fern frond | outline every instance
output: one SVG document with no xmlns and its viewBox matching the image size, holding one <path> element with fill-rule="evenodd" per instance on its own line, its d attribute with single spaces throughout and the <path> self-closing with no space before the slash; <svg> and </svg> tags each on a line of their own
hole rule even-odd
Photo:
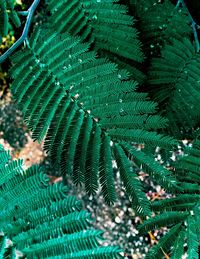
<svg viewBox="0 0 200 259">
<path fill-rule="evenodd" d="M 85 211 L 82 211 L 78 212 L 73 212 L 68 215 L 55 219 L 52 218 L 53 221 L 48 222 L 48 226 L 46 222 L 42 223 L 44 224 L 37 225 L 37 228 L 30 229 L 26 232 L 23 232 L 18 235 L 14 236 L 12 240 L 16 243 L 20 243 L 21 245 L 20 249 L 25 246 L 29 246 L 33 243 L 32 242 L 33 239 L 38 242 L 43 242 L 48 239 L 57 237 L 57 232 L 54 232 L 55 229 L 62 228 L 65 233 L 66 234 L 70 234 L 74 232 L 78 232 L 83 230 L 88 226 L 88 222 L 90 218 L 89 214 Z"/>
<path fill-rule="evenodd" d="M 168 226 L 176 224 L 182 222 L 186 219 L 189 214 L 188 212 L 170 211 L 172 212 L 165 212 L 161 214 L 147 220 L 141 225 L 138 228 L 141 234 L 164 226 Z"/>
<path fill-rule="evenodd" d="M 106 50 L 116 55 L 140 62 L 144 59 L 140 49 L 140 43 L 138 39 L 137 32 L 133 27 L 133 18 L 127 14 L 127 9 L 124 5 L 119 5 L 117 0 L 85 1 L 73 1 L 63 0 L 58 3 L 54 0 L 50 0 L 49 3 L 48 8 L 52 15 L 49 22 L 53 22 L 55 30 L 62 33 L 67 32 L 74 36 L 80 35 L 83 40 L 90 36 L 89 41 L 94 42 L 96 49 L 101 49 Z"/>
<path fill-rule="evenodd" d="M 62 257 L 49 257 L 49 259 L 62 259 L 66 258 L 71 259 L 77 259 L 81 258 L 85 259 L 89 258 L 100 259 L 114 258 L 113 259 L 123 258 L 120 254 L 116 254 L 117 252 L 121 252 L 120 251 L 118 248 L 114 247 L 99 247 L 91 250 L 83 251 L 81 251 L 76 253 L 76 252 L 72 254 L 71 253 L 69 254 L 62 255 Z"/>
<path fill-rule="evenodd" d="M 39 256 L 44 258 L 50 256 L 55 256 L 58 254 L 58 250 L 61 253 L 73 253 L 78 251 L 90 249 L 98 247 L 98 240 L 102 239 L 101 234 L 102 236 L 102 231 L 92 230 L 88 230 L 86 231 L 76 232 L 72 234 L 66 235 L 61 236 L 63 237 L 57 238 L 53 238 L 48 240 L 41 243 L 36 243 L 31 246 L 24 248 L 23 251 L 30 258 L 34 258 L 34 256 Z"/>
<path fill-rule="evenodd" d="M 91 136 L 91 140 L 88 147 L 92 146 L 91 147 L 87 152 L 88 152 L 86 165 L 85 178 L 85 183 L 86 191 L 90 194 L 95 194 L 98 188 L 98 175 L 99 173 L 100 159 L 101 141 L 101 128 L 97 125 L 95 125 L 94 132 L 93 136 Z"/>
<path fill-rule="evenodd" d="M 86 166 L 87 152 L 91 134 L 93 127 L 93 121 L 90 115 L 85 118 L 85 126 L 83 129 L 83 137 L 81 141 L 80 142 L 80 150 L 83 152 L 80 152 L 80 157 L 79 155 L 77 164 L 75 164 L 74 174 L 76 174 L 74 177 L 74 182 L 76 183 L 80 183 L 84 182 L 85 177 L 86 173 Z M 81 149 L 82 147 L 82 151 Z"/>
<path fill-rule="evenodd" d="M 137 175 L 133 170 L 131 164 L 122 148 L 121 149 L 120 145 L 116 144 L 115 146 L 114 153 L 117 164 L 123 184 L 132 202 L 132 204 L 136 211 L 140 214 L 149 215 L 151 214 L 150 210 L 149 203 L 146 196 L 142 190 L 141 182 L 139 180 Z"/>
<path fill-rule="evenodd" d="M 181 230 L 178 235 L 175 241 L 173 251 L 171 257 L 173 259 L 182 258 L 183 254 L 184 254 L 184 250 L 185 236 L 185 231 L 183 230 Z"/>
<path fill-rule="evenodd" d="M 149 252 L 146 256 L 147 259 L 155 258 L 153 259 L 161 258 L 168 252 L 176 239 L 177 235 L 181 228 L 181 224 L 180 223 L 171 228 L 167 234 L 159 240 L 159 243 L 151 248 Z M 182 257 L 178 257 L 176 258 L 180 258 Z"/>
<path fill-rule="evenodd" d="M 175 169 L 175 173 L 176 179 L 180 181 L 184 187 L 186 193 L 187 192 L 194 193 L 199 193 L 199 188 L 200 176 L 199 172 L 200 166 L 200 150 L 199 141 L 197 138 L 193 143 L 192 147 L 188 147 L 184 149 L 184 155 L 179 157 L 178 158 L 176 162 L 175 161 L 173 165 Z"/>
<path fill-rule="evenodd" d="M 198 252 L 199 242 L 198 235 L 197 237 L 196 223 L 193 217 L 188 217 L 187 222 L 187 240 L 187 254 L 188 258 L 197 258 L 195 259 L 199 258 Z"/>
<path fill-rule="evenodd" d="M 139 20 L 139 25 L 142 32 L 142 40 L 147 48 L 155 53 L 163 47 L 166 43 L 170 43 L 172 39 L 182 40 L 182 38 L 191 35 L 192 31 L 190 24 L 190 19 L 185 9 L 184 8 L 180 9 L 175 7 L 169 0 L 160 1 L 146 0 L 137 0 L 139 1 L 129 0 L 132 4 L 133 10 Z"/>
<path fill-rule="evenodd" d="M 63 215 L 67 215 L 75 211 L 80 211 L 82 207 L 81 202 L 77 200 L 74 196 L 69 196 L 67 197 L 62 199 L 62 200 L 54 202 L 52 200 L 51 204 L 48 204 L 44 207 L 42 207 L 36 210 L 29 212 L 27 216 L 30 220 L 31 221 L 30 226 L 31 228 L 35 227 L 40 224 L 42 224 L 53 219 L 55 216 L 58 217 L 63 217 Z"/>
<path fill-rule="evenodd" d="M 153 202 L 151 206 L 153 211 L 161 211 L 178 210 L 185 210 L 189 211 L 199 202 L 200 196 L 196 194 L 181 194 L 181 195 L 167 199 L 162 200 Z"/>
<path fill-rule="evenodd" d="M 149 83 L 150 83 L 156 100 L 166 109 L 166 114 L 170 122 L 174 125 L 173 129 L 175 133 L 179 131 L 179 126 L 186 130 L 190 127 L 196 126 L 199 121 L 199 76 L 200 68 L 199 63 L 200 57 L 191 41 L 187 38 L 179 40 L 174 40 L 172 45 L 166 45 L 164 49 L 162 50 L 160 58 L 156 58 L 152 60 L 152 66 L 149 73 Z"/>
<path fill-rule="evenodd" d="M 169 136 L 158 134 L 154 132 L 150 132 L 138 129 L 123 129 L 117 128 L 119 129 L 111 129 L 109 132 L 111 136 L 115 139 L 122 141 L 132 142 L 137 143 L 141 143 L 146 144 L 150 146 L 159 146 L 167 148 L 172 147 L 176 145 L 176 141 L 172 138 Z"/>
<path fill-rule="evenodd" d="M 101 121 L 102 126 L 104 127 L 111 128 L 116 128 L 114 127 L 121 128 L 133 128 L 138 129 L 136 128 L 148 130 L 156 129 L 156 124 L 158 128 L 159 129 L 163 127 L 164 129 L 166 125 L 166 120 L 162 117 L 158 115 L 159 116 L 153 115 L 153 116 L 145 114 L 145 115 L 134 115 L 128 114 L 130 115 L 122 116 L 118 116 L 106 118 L 102 118 Z"/>
<path fill-rule="evenodd" d="M 198 258 L 198 251 L 200 236 L 200 231 L 199 224 L 200 220 L 199 215 L 199 207 L 200 201 L 199 188 L 199 184 L 193 181 L 193 176 L 189 174 L 191 170 L 195 172 L 198 178 L 199 158 L 199 141 L 197 138 L 194 142 L 192 147 L 185 148 L 183 157 L 177 157 L 177 161 L 173 164 L 174 168 L 175 175 L 178 181 L 180 181 L 180 185 L 182 189 L 182 194 L 179 194 L 174 197 L 169 198 L 153 202 L 151 206 L 152 210 L 156 212 L 156 216 L 145 221 L 143 225 L 139 226 L 141 233 L 147 232 L 153 229 L 159 228 L 164 226 L 168 226 L 170 228 L 169 232 L 176 227 L 178 222 L 182 227 L 178 230 L 172 243 L 167 237 L 167 233 L 161 240 L 160 239 L 157 245 L 150 250 L 149 255 L 150 258 L 153 257 L 154 251 L 158 257 L 160 250 L 161 246 L 165 252 L 171 251 L 172 258 L 181 259 L 184 253 L 187 252 L 187 258 Z M 166 243 L 167 249 L 165 250 L 163 246 L 163 239 Z"/>
<path fill-rule="evenodd" d="M 13 162 L 10 161 L 1 169 L 3 173 L 0 174 L 0 187 L 1 192 L 0 209 L 0 230 L 5 235 L 0 237 L 0 254 L 1 258 L 16 258 L 16 250 L 20 251 L 25 258 L 38 258 L 55 257 L 53 258 L 66 257 L 69 253 L 72 258 L 77 258 L 77 256 L 82 254 L 84 256 L 91 255 L 91 258 L 117 258 L 121 258 L 120 251 L 122 250 L 117 247 L 107 246 L 103 246 L 102 239 L 102 231 L 96 230 L 91 227 L 91 214 L 83 210 L 79 200 L 78 202 L 75 197 L 67 195 L 66 187 L 61 184 L 50 184 L 49 177 L 47 177 L 39 166 L 34 166 L 25 171 L 23 169 L 16 171 L 12 169 Z M 9 173 L 10 177 L 7 181 L 3 181 L 5 173 Z M 13 245 L 11 246 L 7 244 L 8 239 Z M 2 155 L 3 150 L 0 145 L 0 151 Z"/>
<path fill-rule="evenodd" d="M 100 182 L 102 190 L 102 193 L 104 197 L 108 204 L 113 203 L 115 202 L 116 198 L 115 186 L 113 174 L 112 154 L 111 153 L 111 142 L 110 138 L 106 133 L 103 138 L 102 149 L 101 151 L 102 153 L 101 157 L 104 159 L 101 161 L 100 160 L 101 165 L 100 176 Z"/>
<path fill-rule="evenodd" d="M 96 0 L 84 1 L 75 0 L 73 1 L 66 0 L 58 1 L 52 0 L 48 2 L 48 9 L 51 13 L 51 17 L 48 20 L 49 24 L 53 25 L 55 30 L 60 33 L 69 33 L 74 36 L 80 36 L 82 41 L 92 43 L 92 47 L 97 50 L 99 55 L 105 57 L 105 56 L 120 66 L 120 68 L 128 70 L 133 76 L 133 78 L 139 82 L 143 81 L 145 77 L 143 73 L 141 72 L 138 64 L 142 62 L 144 58 L 141 48 L 141 42 L 139 41 L 138 32 L 134 26 L 134 19 L 128 13 L 127 7 L 119 3 L 119 0 L 108 0 L 94 1 Z M 127 65 L 127 60 L 129 61 L 129 65 Z"/>
<path fill-rule="evenodd" d="M 0 184 L 4 184 L 5 183 L 9 180 L 11 179 L 13 173 L 19 174 L 17 173 L 22 172 L 22 160 L 16 160 L 12 161 L 13 162 L 7 164 L 0 168 L 1 179 L 0 180 Z"/>
<path fill-rule="evenodd" d="M 30 38 L 30 47 L 19 51 L 13 55 L 12 60 L 13 65 L 11 72 L 14 78 L 11 88 L 24 114 L 25 121 L 33 132 L 33 138 L 40 141 L 44 139 L 44 148 L 49 152 L 54 165 L 60 166 L 62 175 L 71 174 L 75 184 L 84 184 L 88 194 L 95 194 L 99 187 L 99 180 L 105 200 L 109 203 L 113 203 L 115 199 L 112 171 L 113 145 L 106 150 L 109 146 L 107 138 L 116 142 L 123 140 L 148 145 L 169 147 L 176 145 L 176 141 L 169 137 L 151 131 L 163 127 L 166 121 L 155 114 L 156 104 L 146 99 L 146 94 L 136 92 L 137 83 L 128 79 L 126 70 L 118 70 L 117 65 L 102 58 L 96 58 L 94 52 L 88 52 L 89 45 L 80 43 L 80 39 L 66 34 L 61 34 L 45 29 L 37 29 Z M 138 116 L 137 125 L 130 119 Z M 123 167 L 129 171 L 130 167 Z M 114 123 L 118 120 L 119 124 Z M 128 123 L 124 124 L 127 119 Z"/>
<path fill-rule="evenodd" d="M 176 188 L 176 181 L 174 177 L 172 175 L 169 170 L 166 169 L 162 166 L 152 157 L 148 155 L 143 152 L 138 150 L 128 143 L 124 142 L 121 142 L 122 145 L 125 150 L 130 154 L 132 158 L 134 163 L 138 165 L 138 167 L 142 167 L 143 170 L 151 175 L 153 179 L 154 179 L 162 186 L 167 188 L 165 189 L 170 189 L 172 190 Z"/>
<path fill-rule="evenodd" d="M 161 258 L 163 252 L 168 253 L 171 249 L 172 253 L 172 258 L 181 259 L 184 253 L 184 247 L 187 243 L 187 254 L 188 258 L 198 258 L 198 253 L 199 237 L 197 236 L 197 232 L 196 228 L 199 223 L 193 215 L 195 208 L 195 204 L 194 207 L 190 209 L 193 213 L 180 212 L 176 211 L 172 212 L 165 212 L 159 215 L 154 218 L 146 220 L 143 225 L 139 227 L 142 234 L 145 231 L 149 231 L 155 229 L 159 227 L 166 226 L 171 227 L 168 233 L 163 236 L 159 241 L 157 245 L 152 248 L 147 255 L 147 258 Z"/>
<path fill-rule="evenodd" d="M 75 155 L 77 144 L 79 137 L 82 125 L 83 125 L 84 117 L 84 112 L 81 110 L 79 110 L 79 114 L 77 116 L 76 122 L 72 130 L 71 131 L 71 139 L 70 144 L 68 150 L 67 159 L 68 163 L 67 164 L 66 171 L 68 174 L 72 174 L 74 170 L 73 165 L 74 165 Z M 96 146 L 95 144 L 94 146 Z"/>
</svg>

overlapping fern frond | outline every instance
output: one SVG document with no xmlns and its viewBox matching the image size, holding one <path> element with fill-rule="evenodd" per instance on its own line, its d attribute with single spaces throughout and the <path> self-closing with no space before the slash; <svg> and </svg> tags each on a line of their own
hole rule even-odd
<svg viewBox="0 0 200 259">
<path fill-rule="evenodd" d="M 188 258 L 199 258 L 198 249 L 200 242 L 200 230 L 199 226 L 200 222 L 200 190 L 199 186 L 200 178 L 199 170 L 200 166 L 200 140 L 196 140 L 193 144 L 193 147 L 187 148 L 185 151 L 185 155 L 177 160 L 174 164 L 174 170 L 176 177 L 181 183 L 183 189 L 183 193 L 174 197 L 158 201 L 152 202 L 152 210 L 156 212 L 156 216 L 145 221 L 143 225 L 140 226 L 140 234 L 162 227 L 167 226 L 169 227 L 169 231 L 150 251 L 147 258 L 161 258 L 165 252 L 167 255 L 170 251 L 170 258 L 179 259 L 186 253 Z M 186 243 L 187 247 L 184 247 Z"/>
<path fill-rule="evenodd" d="M 139 227 L 141 234 L 167 226 L 169 230 L 149 252 L 146 258 L 161 258 L 169 253 L 171 258 L 181 259 L 186 252 L 188 258 L 198 258 L 198 250 L 200 238 L 199 217 L 200 200 L 199 173 L 200 142 L 196 141 L 191 149 L 186 150 L 187 156 L 180 158 L 173 166 L 173 170 L 168 170 L 156 161 L 150 151 L 156 147 L 172 148 L 176 143 L 173 138 L 156 133 L 166 126 L 166 120 L 156 114 L 156 104 L 148 98 L 146 94 L 137 92 L 137 82 L 130 80 L 128 70 L 137 81 L 142 81 L 143 75 L 137 69 L 138 64 L 144 60 L 137 31 L 133 28 L 134 19 L 127 14 L 127 9 L 117 0 L 92 0 L 88 1 L 68 0 L 48 0 L 48 20 L 37 27 L 24 48 L 13 55 L 11 59 L 12 64 L 11 73 L 13 77 L 12 92 L 24 114 L 24 118 L 36 141 L 44 141 L 44 148 L 49 152 L 53 164 L 59 167 L 63 178 L 68 174 L 72 177 L 74 184 L 84 185 L 88 194 L 95 195 L 100 186 L 103 195 L 108 205 L 116 201 L 114 166 L 117 166 L 122 184 L 136 212 L 143 217 L 152 215 L 152 209 L 155 213 L 155 217 L 149 218 Z M 67 197 L 66 187 L 61 184 L 50 185 L 48 177 L 36 166 L 24 172 L 22 168 L 22 161 L 8 162 L 9 154 L 0 149 L 0 227 L 4 236 L 0 237 L 0 252 L 2 257 L 14 257 L 17 249 L 28 258 L 119 258 L 120 249 L 116 247 L 100 247 L 98 241 L 102 239 L 100 231 L 89 228 L 90 215 L 81 209 L 80 203 L 73 197 Z M 144 67 L 146 71 L 151 63 L 147 86 L 155 99 L 170 122 L 170 132 L 176 134 L 198 126 L 200 110 L 199 105 L 199 77 L 200 73 L 199 56 L 191 40 L 191 19 L 184 8 L 175 7 L 169 0 L 130 0 L 134 8 L 147 57 Z M 150 175 L 153 180 L 172 193 L 173 197 L 151 203 L 150 205 L 134 167 L 142 169 Z M 5 10 L 7 2 L 0 0 L 1 10 Z M 6 10 L 2 15 L 4 23 L 8 17 Z M 3 25 L 4 34 L 8 28 Z M 13 242 L 7 245 L 8 238 Z"/>
<path fill-rule="evenodd" d="M 154 58 L 152 61 L 152 66 L 149 73 L 149 82 L 151 85 L 155 98 L 161 105 L 163 111 L 169 119 L 171 131 L 179 135 L 180 129 L 187 130 L 188 128 L 195 127 L 199 122 L 200 106 L 199 102 L 200 98 L 199 88 L 200 82 L 200 55 L 196 51 L 194 44 L 187 38 L 180 40 L 174 40 L 172 45 L 166 45 L 164 49 L 162 50 L 160 58 Z"/>
<path fill-rule="evenodd" d="M 1 258 L 16 258 L 16 254 L 20 253 L 26 258 L 97 258 L 101 259 L 106 258 L 121 258 L 120 254 L 121 250 L 117 247 L 99 245 L 99 241 L 103 240 L 102 235 L 102 231 L 96 230 L 91 227 L 91 215 L 87 211 L 83 210 L 80 202 L 75 197 L 67 195 L 67 187 L 60 183 L 54 184 L 50 184 L 49 178 L 44 174 L 39 166 L 34 166 L 25 171 L 22 169 L 22 161 L 11 161 L 9 153 L 5 151 L 0 146 L 0 159 L 1 163 L 0 172 L 0 229 L 1 233 L 0 240 L 0 252 Z"/>
<path fill-rule="evenodd" d="M 191 22 L 187 12 L 184 8 L 175 7 L 170 0 L 165 0 L 161 1 L 157 0 L 129 0 L 132 7 L 133 11 L 138 19 L 139 20 L 138 25 L 141 31 L 142 42 L 144 42 L 146 48 L 151 51 L 154 55 L 159 53 L 159 50 L 167 43 L 171 43 L 172 39 L 182 40 L 182 38 L 191 35 L 192 31 L 191 26 Z"/>
<path fill-rule="evenodd" d="M 86 41 L 92 43 L 95 50 L 99 50 L 99 54 L 101 54 L 101 50 L 104 57 L 106 56 L 110 59 L 119 64 L 122 68 L 126 68 L 134 77 L 137 81 L 143 80 L 144 75 L 135 67 L 137 62 L 142 62 L 144 58 L 141 48 L 141 44 L 138 38 L 138 31 L 133 27 L 134 21 L 133 17 L 129 16 L 127 13 L 127 7 L 120 4 L 118 0 L 102 0 L 98 1 L 94 0 L 85 1 L 75 0 L 71 1 L 71 0 L 52 0 L 48 2 L 48 10 L 53 14 L 49 20 L 49 23 L 54 27 L 55 31 L 63 33 L 69 33 L 73 36 L 80 36 L 82 41 Z"/>
<path fill-rule="evenodd" d="M 0 38 L 7 35 L 8 33 L 9 24 L 9 20 L 11 20 L 13 24 L 17 27 L 19 27 L 21 23 L 17 13 L 14 9 L 14 0 L 0 0 Z"/>
<path fill-rule="evenodd" d="M 169 0 L 160 1 L 156 0 L 138 0 L 140 1 L 129 0 L 134 12 L 138 20 L 138 27 L 141 32 L 141 39 L 145 45 L 144 49 L 148 57 L 146 64 L 148 73 L 147 78 L 147 87 L 144 88 L 151 93 L 154 98 L 160 105 L 161 114 L 167 117 L 170 121 L 168 131 L 171 134 L 178 136 L 185 135 L 194 127 L 198 125 L 199 121 L 199 70 L 199 56 L 195 44 L 191 39 L 194 39 L 192 27 L 194 23 L 186 7 L 181 5 L 176 6 Z M 151 59 L 152 56 L 156 58 Z"/>
<path fill-rule="evenodd" d="M 157 210 L 161 213 L 143 222 L 145 223 L 139 227 L 140 235 L 156 229 L 167 226 L 169 229 L 167 233 L 160 239 L 156 245 L 152 247 L 146 257 L 147 258 L 162 258 L 166 254 L 171 254 L 170 258 L 181 259 L 186 252 L 188 258 L 194 258 L 198 259 L 198 248 L 200 241 L 199 236 L 200 232 L 199 225 L 200 222 L 199 213 L 200 195 L 196 196 L 191 194 L 183 194 L 175 198 L 171 198 L 160 201 L 153 203 L 152 208 Z M 187 245 L 185 248 L 185 244 Z"/>
<path fill-rule="evenodd" d="M 146 94 L 135 92 L 137 83 L 128 79 L 126 71 L 117 69 L 116 65 L 102 58 L 96 59 L 95 52 L 88 52 L 89 44 L 81 44 L 79 38 L 74 38 L 67 34 L 58 34 L 51 30 L 37 29 L 30 39 L 30 47 L 22 50 L 13 55 L 12 59 L 13 67 L 11 72 L 15 80 L 12 84 L 12 91 L 22 110 L 26 121 L 29 127 L 33 132 L 33 138 L 40 141 L 45 138 L 44 147 L 51 155 L 53 163 L 61 166 L 62 175 L 71 174 L 75 183 L 84 183 L 88 193 L 93 194 L 97 191 L 99 184 L 99 178 L 103 195 L 108 203 L 113 203 L 115 199 L 114 179 L 112 165 L 115 158 L 113 148 L 118 141 L 123 141 L 134 144 L 145 144 L 153 147 L 157 146 L 171 147 L 176 143 L 172 138 L 157 134 L 153 130 L 164 127 L 166 121 L 159 116 L 154 114 L 156 107 L 154 103 L 146 99 Z M 174 183 L 173 179 L 164 170 L 162 175 L 165 188 L 173 187 Z M 142 212 L 146 214 L 150 213 L 148 206 Z M 132 200 L 136 200 L 133 194 L 128 193 Z M 132 178 L 137 186 L 138 178 Z M 119 153 L 118 159 L 124 160 Z M 124 181 L 124 186 L 131 184 Z M 145 160 L 140 162 L 145 163 Z"/>
<path fill-rule="evenodd" d="M 192 147 L 189 147 L 185 148 L 185 155 L 178 160 L 178 161 L 174 163 L 174 167 L 176 168 L 175 173 L 176 179 L 181 182 L 184 187 L 187 191 L 191 193 L 198 194 L 200 193 L 200 189 L 199 185 L 200 181 L 200 175 L 199 171 L 200 167 L 200 140 L 196 139 L 194 142 Z"/>
</svg>

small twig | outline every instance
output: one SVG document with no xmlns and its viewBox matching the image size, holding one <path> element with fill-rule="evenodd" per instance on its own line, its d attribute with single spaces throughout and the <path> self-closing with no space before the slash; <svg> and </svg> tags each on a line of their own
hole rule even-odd
<svg viewBox="0 0 200 259">
<path fill-rule="evenodd" d="M 6 60 L 27 38 L 28 34 L 32 19 L 34 13 L 40 1 L 41 0 L 34 0 L 34 1 L 28 10 L 29 11 L 24 11 L 19 13 L 22 15 L 27 16 L 26 22 L 21 36 L 20 37 L 5 53 L 0 56 L 0 64 Z"/>
<path fill-rule="evenodd" d="M 148 233 L 150 237 L 151 241 L 154 241 L 157 245 L 158 241 L 155 237 L 151 231 L 149 232 Z M 170 258 L 167 253 L 166 254 L 162 247 L 161 246 L 161 249 L 166 259 L 170 259 Z"/>
<path fill-rule="evenodd" d="M 197 25 L 192 16 L 190 13 L 190 12 L 184 1 L 185 0 L 178 0 L 177 5 L 176 3 L 176 8 L 177 8 L 181 5 L 187 10 L 189 18 L 191 19 L 192 27 L 194 34 L 194 36 L 196 44 L 197 52 L 199 52 L 200 50 L 200 45 L 198 36 L 197 29 L 199 29 L 200 27 L 199 25 Z"/>
<path fill-rule="evenodd" d="M 148 232 L 148 233 L 151 240 L 152 241 L 154 241 L 157 245 L 158 241 L 157 240 L 151 231 Z"/>
<path fill-rule="evenodd" d="M 24 16 L 28 16 L 29 11 L 18 11 L 17 14 Z"/>
</svg>

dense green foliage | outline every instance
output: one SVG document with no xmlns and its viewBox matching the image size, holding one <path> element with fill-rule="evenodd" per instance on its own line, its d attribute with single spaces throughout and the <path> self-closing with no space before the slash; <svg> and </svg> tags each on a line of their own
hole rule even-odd
<svg viewBox="0 0 200 259">
<path fill-rule="evenodd" d="M 67 195 L 67 187 L 60 183 L 51 184 L 49 178 L 42 170 L 39 166 L 34 166 L 24 171 L 22 165 L 22 160 L 11 160 L 10 154 L 0 146 L 0 229 L 1 233 L 0 240 L 0 252 L 1 258 L 15 258 L 16 254 L 22 253 L 25 258 L 93 258 L 99 259 L 108 258 L 120 258 L 120 251 L 119 247 L 103 246 L 99 244 L 102 243 L 102 231 L 96 230 L 91 227 L 91 215 L 87 211 L 83 210 L 80 202 L 75 197 Z M 6 246 L 7 240 L 10 240 L 10 245 Z"/>
<path fill-rule="evenodd" d="M 166 105 L 167 102 L 166 111 L 167 115 L 170 120 L 170 126 L 174 125 L 174 130 L 179 131 L 179 125 L 187 129 L 196 126 L 199 121 L 199 103 L 200 97 L 199 88 L 200 80 L 199 82 L 200 67 L 199 63 L 200 59 L 200 54 L 195 52 L 195 47 L 188 38 L 184 38 L 181 40 L 176 40 L 170 45 L 166 45 L 163 49 L 161 53 L 161 57 L 152 59 L 152 65 L 149 72 L 149 82 L 152 86 L 155 92 L 155 96 L 156 100 Z"/>
<path fill-rule="evenodd" d="M 76 185 L 83 185 L 89 195 L 95 195 L 100 188 L 105 200 L 109 204 L 113 204 L 117 198 L 115 187 L 115 167 L 119 173 L 121 181 L 134 210 L 145 220 L 139 228 L 141 234 L 166 226 L 169 230 L 149 252 L 147 258 L 161 258 L 169 252 L 172 258 L 181 258 L 185 252 L 189 258 L 198 258 L 199 234 L 199 169 L 200 143 L 198 139 L 200 116 L 200 90 L 199 42 L 195 23 L 183 1 L 178 1 L 176 7 L 171 0 L 129 0 L 124 1 L 112 0 L 50 0 L 45 2 L 46 8 L 40 11 L 45 18 L 35 25 L 25 46 L 10 57 L 11 67 L 9 74 L 12 78 L 11 91 L 24 115 L 24 119 L 34 139 L 44 143 L 44 149 L 51 155 L 52 165 L 60 169 L 60 174 L 65 181 L 66 175 L 70 175 Z M 148 174 L 153 181 L 162 186 L 171 196 L 161 201 L 149 202 L 137 173 L 141 170 Z M 192 147 L 184 150 L 184 156 L 171 164 L 170 156 L 178 147 L 178 140 L 190 137 L 195 135 L 196 139 Z M 171 167 L 162 166 L 155 158 L 155 151 L 158 146 Z M 104 251 L 114 253 L 110 258 L 114 258 L 118 250 L 113 248 Z M 81 257 L 80 252 L 74 250 L 75 258 Z M 40 252 L 40 244 L 33 247 Z M 45 256 L 53 256 L 50 251 Z M 24 248 L 24 252 L 32 251 Z M 62 223 L 57 219 L 57 225 Z M 43 234 L 37 237 L 43 239 Z M 87 254 L 81 253 L 87 258 Z M 28 240 L 24 234 L 24 239 Z"/>
<path fill-rule="evenodd" d="M 169 226 L 170 229 L 166 235 L 164 235 L 157 245 L 152 248 L 146 258 L 161 258 L 163 253 L 162 249 L 167 253 L 172 248 L 172 258 L 182 258 L 183 253 L 187 252 L 188 258 L 198 258 L 198 251 L 200 232 L 199 226 L 200 220 L 200 185 L 199 187 L 200 179 L 199 169 L 200 167 L 200 140 L 196 140 L 193 144 L 193 147 L 186 148 L 185 155 L 180 157 L 174 164 L 174 167 L 176 178 L 181 181 L 184 192 L 174 197 L 158 201 L 152 202 L 152 208 L 156 215 L 156 216 L 145 221 L 143 225 L 140 226 L 140 233 L 144 233 L 151 230 L 165 226 Z M 186 251 L 184 245 L 187 244 Z"/>
<path fill-rule="evenodd" d="M 185 37 L 190 36 L 192 32 L 191 25 L 190 27 L 191 22 L 185 9 L 177 8 L 168 0 L 161 1 L 149 0 L 130 0 L 131 7 L 139 21 L 138 21 L 141 32 L 142 41 L 145 46 L 145 50 L 149 52 L 150 48 L 153 53 L 150 54 L 158 55 L 158 51 L 159 51 L 167 44 L 172 43 L 173 39 L 181 40 Z"/>
<path fill-rule="evenodd" d="M 80 43 L 80 39 L 65 33 L 58 33 L 59 29 L 54 30 L 46 29 L 48 23 L 36 28 L 30 39 L 28 47 L 15 53 L 11 59 L 13 66 L 10 73 L 14 79 L 11 89 L 23 112 L 25 120 L 33 133 L 33 138 L 41 141 L 45 138 L 44 148 L 50 153 L 54 165 L 60 165 L 62 175 L 68 174 L 72 176 L 75 184 L 84 183 L 88 194 L 94 194 L 98 190 L 99 182 L 102 188 L 102 192 L 107 203 L 113 203 L 116 197 L 115 193 L 112 160 L 116 160 L 117 165 L 124 164 L 124 169 L 120 171 L 122 181 L 135 209 L 144 215 L 150 215 L 149 203 L 141 187 L 136 192 L 130 191 L 135 186 L 141 186 L 136 176 L 129 179 L 131 163 L 128 158 L 130 152 L 126 147 L 126 143 L 145 144 L 151 147 L 157 146 L 168 148 L 175 146 L 176 141 L 170 137 L 158 134 L 154 131 L 165 126 L 166 120 L 155 114 L 156 108 L 155 103 L 147 99 L 146 94 L 136 92 L 137 83 L 129 78 L 126 70 L 121 70 L 113 63 L 104 58 L 96 58 L 94 51 L 88 51 L 89 43 Z M 162 170 L 162 176 L 155 179 L 167 189 L 175 188 L 174 181 L 169 172 Z M 146 159 L 142 160 L 142 156 L 135 151 L 135 156 L 140 156 L 140 164 L 146 164 Z"/>
<path fill-rule="evenodd" d="M 169 126 L 167 129 L 169 133 L 182 138 L 194 127 L 198 127 L 199 123 L 199 112 L 200 108 L 199 101 L 199 55 L 196 44 L 193 40 L 192 20 L 187 11 L 184 7 L 175 6 L 169 1 L 158 1 L 150 0 L 138 1 L 130 0 L 132 8 L 139 20 L 138 25 L 142 33 L 142 40 L 144 44 L 144 50 L 147 56 L 146 66 L 148 67 L 146 84 L 145 89 L 148 89 L 155 101 L 159 103 L 160 107 L 160 113 L 169 119 Z"/>
<path fill-rule="evenodd" d="M 57 0 L 47 1 L 48 5 L 48 9 L 52 14 L 48 21 L 54 27 L 57 32 L 65 33 L 69 33 L 73 36 L 80 36 L 82 41 L 86 41 L 93 45 L 93 49 L 98 50 L 101 56 L 106 57 L 120 65 L 121 68 L 126 68 L 138 81 L 142 81 L 144 76 L 137 68 L 137 63 L 141 63 L 144 59 L 144 56 L 141 50 L 141 43 L 138 38 L 138 32 L 133 26 L 134 22 L 134 18 L 126 14 L 128 10 L 124 5 L 115 4 L 119 1 L 107 0 L 103 0 L 99 1 L 93 0 L 88 1 L 78 0 L 73 1 L 69 0 L 55 1 Z"/>
</svg>

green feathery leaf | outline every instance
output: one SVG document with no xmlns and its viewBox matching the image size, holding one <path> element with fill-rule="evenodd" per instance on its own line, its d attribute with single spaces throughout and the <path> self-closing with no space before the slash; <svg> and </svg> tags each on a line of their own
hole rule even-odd
<svg viewBox="0 0 200 259">
<path fill-rule="evenodd" d="M 83 210 L 79 201 L 74 197 L 67 196 L 66 189 L 61 183 L 50 184 L 49 178 L 44 173 L 39 166 L 34 166 L 25 171 L 23 170 L 21 162 L 14 164 L 18 164 L 18 170 L 13 170 L 12 162 L 2 161 L 0 180 L 0 229 L 3 236 L 0 236 L 0 254 L 1 258 L 16 258 L 16 250 L 20 251 L 25 258 L 44 258 L 48 257 L 61 258 L 69 258 L 77 258 L 78 254 L 80 257 L 97 259 L 108 258 L 121 258 L 120 251 L 122 250 L 117 247 L 107 246 L 103 246 L 102 241 L 102 231 L 96 230 L 91 227 L 91 214 Z M 1 153 L 1 157 L 7 156 L 8 152 L 4 151 L 0 146 Z M 4 175 L 8 172 L 10 177 L 4 180 Z M 13 245 L 8 245 L 8 241 Z"/>
</svg>

